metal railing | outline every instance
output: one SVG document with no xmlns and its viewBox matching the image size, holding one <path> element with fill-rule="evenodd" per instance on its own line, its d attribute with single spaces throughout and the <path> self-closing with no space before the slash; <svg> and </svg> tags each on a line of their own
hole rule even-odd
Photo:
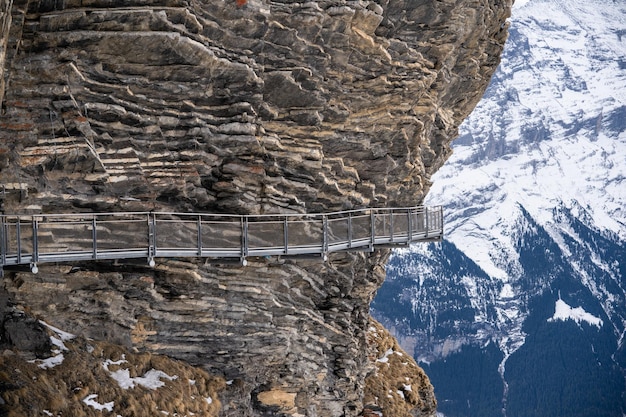
<svg viewBox="0 0 626 417">
<path fill-rule="evenodd" d="M 197 257 L 238 260 L 245 265 L 247 257 L 268 256 L 319 256 L 325 259 L 328 253 L 340 251 L 373 251 L 376 247 L 406 245 L 412 242 L 441 240 L 443 233 L 443 218 L 442 207 L 417 207 L 405 208 L 367 209 L 320 214 L 266 215 L 237 215 L 190 213 L 138 212 L 20 215 L 0 215 L 0 248 L 1 266 L 30 264 L 32 272 L 37 272 L 37 263 L 144 258 L 153 266 L 155 258 Z"/>
</svg>

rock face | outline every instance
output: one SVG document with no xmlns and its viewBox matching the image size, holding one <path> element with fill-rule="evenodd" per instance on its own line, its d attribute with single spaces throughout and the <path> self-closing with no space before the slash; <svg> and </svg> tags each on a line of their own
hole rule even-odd
<svg viewBox="0 0 626 417">
<path fill-rule="evenodd" d="M 364 207 L 408 206 L 420 203 L 429 188 L 429 178 L 447 158 L 459 124 L 475 106 L 496 67 L 506 35 L 510 1 L 327 1 L 298 3 L 278 1 L 86 0 L 0 1 L 0 58 L 4 59 L 0 137 L 0 173 L 5 213 L 143 210 L 192 211 L 242 213 L 314 212 Z M 272 415 L 355 416 L 363 410 L 364 377 L 374 369 L 368 355 L 369 301 L 384 278 L 385 251 L 372 254 L 337 254 L 326 263 L 277 259 L 251 259 L 246 267 L 162 260 L 153 269 L 131 264 L 40 265 L 40 274 L 6 271 L 3 283 L 12 307 L 24 310 L 81 335 L 174 357 L 235 382 L 222 392 L 222 416 Z M 432 397 L 422 413 L 433 413 Z"/>
</svg>

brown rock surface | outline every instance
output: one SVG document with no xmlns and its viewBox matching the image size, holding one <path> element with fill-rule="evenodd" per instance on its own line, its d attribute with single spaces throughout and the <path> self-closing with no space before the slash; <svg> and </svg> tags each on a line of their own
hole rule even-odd
<svg viewBox="0 0 626 417">
<path fill-rule="evenodd" d="M 0 134 L 0 176 L 3 208 L 6 213 L 142 210 L 195 211 L 247 213 L 316 212 L 369 206 L 382 207 L 420 204 L 429 187 L 430 177 L 447 158 L 460 121 L 474 108 L 496 67 L 506 35 L 510 1 L 344 1 L 294 2 L 250 0 L 243 6 L 233 1 L 0 0 L 0 56 L 2 67 Z M 253 258 L 245 268 L 188 261 L 158 260 L 155 269 L 133 264 L 41 265 L 39 275 L 7 271 L 3 283 L 11 305 L 81 335 L 183 360 L 234 382 L 223 390 L 221 416 L 273 415 L 354 416 L 363 410 L 364 377 L 373 369 L 368 353 L 369 303 L 383 279 L 386 253 L 333 255 L 327 263 Z"/>
</svg>

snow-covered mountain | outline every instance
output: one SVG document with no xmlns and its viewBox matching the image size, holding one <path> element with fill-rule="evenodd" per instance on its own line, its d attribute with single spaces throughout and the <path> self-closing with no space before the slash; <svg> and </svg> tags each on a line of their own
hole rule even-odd
<svg viewBox="0 0 626 417">
<path fill-rule="evenodd" d="M 373 304 L 374 315 L 394 330 L 406 349 L 412 350 L 431 376 L 444 416 L 625 416 L 626 324 L 626 2 L 609 0 L 531 1 L 517 1 L 512 12 L 510 34 L 501 64 L 480 104 L 462 127 L 451 158 L 435 177 L 427 204 L 441 204 L 445 207 L 447 240 L 440 245 L 418 246 L 395 254 L 388 265 L 388 278 Z"/>
</svg>

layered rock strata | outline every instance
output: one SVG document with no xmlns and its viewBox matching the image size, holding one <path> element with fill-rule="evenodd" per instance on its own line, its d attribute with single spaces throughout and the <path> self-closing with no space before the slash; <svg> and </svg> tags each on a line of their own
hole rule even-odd
<svg viewBox="0 0 626 417">
<path fill-rule="evenodd" d="M 85 0 L 2 0 L 0 55 L 4 60 L 0 144 L 0 173 L 4 212 L 34 213 L 137 210 L 196 211 L 220 213 L 303 213 L 366 207 L 408 206 L 420 203 L 429 187 L 429 177 L 447 158 L 460 121 L 474 108 L 496 67 L 506 35 L 510 1 L 327 1 L 296 3 L 279 1 Z M 222 394 L 222 416 L 271 415 L 354 416 L 361 412 L 365 376 L 374 370 L 368 355 L 369 301 L 384 278 L 385 252 L 332 255 L 328 263 L 279 259 L 253 259 L 244 267 L 158 259 L 154 269 L 127 263 L 41 266 L 39 275 L 7 271 L 3 282 L 12 305 L 83 335 L 181 359 L 233 381 Z M 432 402 L 422 412 L 432 414 Z"/>
</svg>

